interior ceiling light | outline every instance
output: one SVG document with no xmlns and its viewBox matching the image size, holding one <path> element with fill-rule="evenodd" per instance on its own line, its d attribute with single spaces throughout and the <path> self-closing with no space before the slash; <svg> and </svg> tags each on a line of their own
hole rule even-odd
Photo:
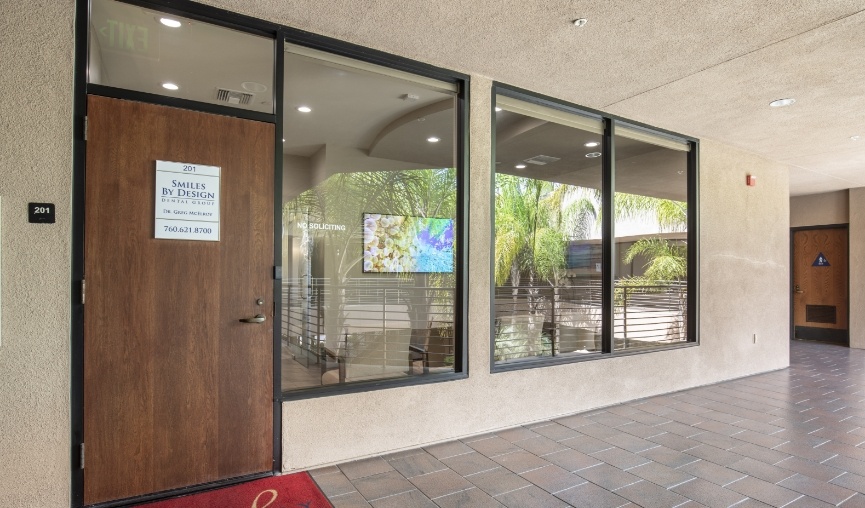
<svg viewBox="0 0 865 508">
<path fill-rule="evenodd" d="M 793 104 L 797 101 L 796 100 L 792 98 L 783 98 L 785 99 L 780 99 L 772 101 L 769 105 L 772 107 L 783 107 L 788 106 Z"/>
<path fill-rule="evenodd" d="M 255 82 L 248 81 L 242 83 L 241 86 L 244 90 L 255 93 L 262 93 L 267 91 L 268 87 L 263 84 Z"/>
<path fill-rule="evenodd" d="M 502 108 L 498 107 L 495 107 L 495 111 L 498 112 L 502 111 Z"/>
<path fill-rule="evenodd" d="M 573 24 L 577 27 L 582 27 L 586 25 L 587 23 L 587 19 L 585 18 L 578 18 L 573 21 Z"/>
<path fill-rule="evenodd" d="M 298 111 L 304 113 L 308 113 L 312 111 L 312 110 L 310 107 L 306 106 L 300 106 L 296 108 L 297 110 Z"/>
<path fill-rule="evenodd" d="M 601 156 L 602 155 L 601 152 L 593 152 L 586 154 L 586 157 L 589 158 L 596 158 Z"/>
<path fill-rule="evenodd" d="M 526 166 L 525 164 L 518 164 L 514 167 L 518 169 L 522 169 L 526 168 Z"/>
<path fill-rule="evenodd" d="M 179 86 L 173 83 L 167 82 L 161 84 L 164 89 L 175 91 L 179 89 Z"/>
<path fill-rule="evenodd" d="M 182 26 L 182 23 L 179 21 L 174 19 L 163 17 L 162 16 L 159 20 L 161 24 L 165 25 L 165 26 L 173 28 L 177 28 Z"/>
<path fill-rule="evenodd" d="M 600 143 L 595 141 L 590 141 L 592 142 L 588 142 L 583 146 L 591 148 L 596 147 L 600 145 Z"/>
<path fill-rule="evenodd" d="M 430 137 L 426 140 L 431 143 L 436 143 L 440 141 L 440 138 L 433 136 Z"/>
</svg>

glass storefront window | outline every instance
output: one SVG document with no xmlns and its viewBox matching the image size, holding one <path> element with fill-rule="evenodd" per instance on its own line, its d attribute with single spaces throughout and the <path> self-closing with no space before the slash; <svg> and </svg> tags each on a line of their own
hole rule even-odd
<svg viewBox="0 0 865 508">
<path fill-rule="evenodd" d="M 286 52 L 283 159 L 283 230 L 282 387 L 283 391 L 411 376 L 431 376 L 455 371 L 456 344 L 454 329 L 457 239 L 456 88 L 446 83 L 289 44 Z"/>
<path fill-rule="evenodd" d="M 687 341 L 688 223 L 687 183 L 688 179 L 688 145 L 663 138 L 650 132 L 623 126 L 616 129 L 615 150 L 615 249 L 617 262 L 614 271 L 614 349 L 619 350 L 658 347 Z"/>
<path fill-rule="evenodd" d="M 601 352 L 601 287 L 602 265 L 601 240 L 602 170 L 601 157 L 602 125 L 600 119 L 577 115 L 497 95 L 495 131 L 494 359 L 498 363 L 513 363 L 532 358 L 587 355 Z"/>
<path fill-rule="evenodd" d="M 267 38 L 143 7 L 111 0 L 93 0 L 91 6 L 91 23 L 89 49 L 88 83 L 185 99 L 266 113 L 273 113 L 273 83 L 274 39 Z"/>
</svg>

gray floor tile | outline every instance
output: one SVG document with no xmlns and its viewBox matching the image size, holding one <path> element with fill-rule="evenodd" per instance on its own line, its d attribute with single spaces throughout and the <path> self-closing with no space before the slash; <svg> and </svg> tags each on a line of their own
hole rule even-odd
<svg viewBox="0 0 865 508">
<path fill-rule="evenodd" d="M 390 465 L 404 476 L 408 478 L 437 471 L 443 470 L 447 468 L 444 464 L 426 452 L 408 456 L 390 461 Z"/>
<path fill-rule="evenodd" d="M 778 483 L 778 485 L 806 495 L 832 504 L 837 505 L 855 495 L 855 491 L 833 484 L 814 479 L 797 473 L 796 475 Z"/>
<path fill-rule="evenodd" d="M 692 455 L 716 464 L 724 466 L 737 462 L 745 456 L 728 451 L 720 449 L 710 445 L 703 444 L 703 445 L 693 448 L 687 450 L 687 454 Z"/>
<path fill-rule="evenodd" d="M 542 488 L 548 492 L 554 494 L 559 492 L 587 482 L 584 478 L 571 473 L 565 469 L 555 465 L 551 465 L 543 468 L 523 473 L 522 476 L 532 483 Z"/>
<path fill-rule="evenodd" d="M 498 495 L 531 485 L 532 484 L 522 477 L 504 468 L 500 467 L 494 470 L 483 472 L 465 477 L 476 486 L 490 495 L 494 497 Z"/>
<path fill-rule="evenodd" d="M 772 506 L 781 507 L 801 497 L 801 493 L 752 477 L 747 477 L 730 484 L 725 487 L 729 489 L 757 500 Z"/>
<path fill-rule="evenodd" d="M 700 459 L 691 455 L 663 446 L 657 446 L 657 447 L 638 453 L 642 456 L 655 462 L 663 464 L 672 468 L 676 468 L 700 460 Z"/>
<path fill-rule="evenodd" d="M 494 498 L 509 508 L 523 508 L 527 507 L 538 508 L 567 508 L 570 506 L 560 499 L 534 485 L 529 486 L 498 496 Z"/>
<path fill-rule="evenodd" d="M 582 427 L 578 431 L 557 423 L 552 423 L 548 425 L 532 429 L 532 432 L 548 438 L 555 441 L 560 441 L 579 436 L 581 431 Z"/>
<path fill-rule="evenodd" d="M 628 434 L 645 439 L 663 434 L 666 432 L 654 426 L 651 426 L 635 422 L 633 422 L 619 427 L 616 429 Z"/>
<path fill-rule="evenodd" d="M 484 492 L 477 488 L 471 489 L 435 499 L 435 503 L 442 508 L 501 508 L 503 505 Z"/>
<path fill-rule="evenodd" d="M 851 473 L 844 473 L 844 474 L 830 481 L 830 483 L 856 491 L 860 493 L 865 493 L 865 477 Z"/>
<path fill-rule="evenodd" d="M 543 436 L 538 436 L 536 437 L 516 442 L 515 444 L 521 448 L 529 452 L 539 456 L 544 456 L 551 453 L 564 450 L 569 449 L 566 445 L 557 442 Z"/>
<path fill-rule="evenodd" d="M 371 505 L 375 508 L 435 508 L 438 506 L 417 490 L 407 492 L 379 499 L 371 502 Z"/>
<path fill-rule="evenodd" d="M 703 445 L 700 442 L 671 433 L 666 433 L 647 438 L 650 441 L 678 451 L 685 451 Z"/>
<path fill-rule="evenodd" d="M 674 492 L 644 480 L 619 489 L 615 491 L 616 494 L 627 499 L 644 508 L 665 508 L 681 506 L 690 500 Z"/>
<path fill-rule="evenodd" d="M 415 489 L 414 485 L 407 480 L 397 471 L 390 471 L 390 472 L 359 478 L 352 481 L 357 491 L 361 493 L 367 500 L 371 502 L 378 499 L 402 493 L 408 492 Z"/>
<path fill-rule="evenodd" d="M 334 496 L 346 494 L 356 491 L 355 486 L 345 476 L 341 471 L 336 473 L 316 476 L 314 479 L 319 487 L 326 496 Z"/>
<path fill-rule="evenodd" d="M 497 432 L 497 436 L 513 443 L 527 439 L 538 437 L 538 434 L 524 427 L 518 427 Z"/>
<path fill-rule="evenodd" d="M 491 457 L 520 450 L 521 449 L 509 441 L 508 441 L 497 436 L 493 436 L 485 439 L 465 443 L 470 447 L 482 454 L 488 457 Z"/>
<path fill-rule="evenodd" d="M 520 450 L 516 452 L 506 454 L 494 457 L 493 460 L 504 467 L 513 472 L 519 474 L 535 469 L 550 465 L 550 462 L 528 452 Z"/>
<path fill-rule="evenodd" d="M 865 508 L 865 495 L 860 493 L 841 504 L 842 508 Z"/>
<path fill-rule="evenodd" d="M 745 443 L 729 450 L 730 452 L 755 459 L 770 464 L 775 464 L 792 456 L 793 454 L 784 453 L 775 449 L 771 449 L 749 443 Z"/>
<path fill-rule="evenodd" d="M 746 457 L 740 461 L 730 465 L 729 468 L 771 483 L 777 483 L 796 474 L 795 472 Z"/>
<path fill-rule="evenodd" d="M 610 444 L 593 437 L 584 435 L 581 435 L 574 438 L 564 440 L 559 443 L 583 453 L 592 453 L 612 448 L 614 446 Z"/>
<path fill-rule="evenodd" d="M 605 442 L 633 453 L 637 453 L 657 447 L 658 444 L 624 432 L 621 432 L 619 435 L 610 437 L 603 439 Z"/>
<path fill-rule="evenodd" d="M 629 469 L 628 472 L 665 488 L 670 488 L 674 486 L 679 485 L 695 478 L 695 476 L 679 470 L 655 462 L 651 462 L 647 464 Z"/>
<path fill-rule="evenodd" d="M 366 459 L 340 464 L 339 467 L 348 479 L 351 480 L 394 470 L 387 461 L 380 457 L 374 457 Z"/>
<path fill-rule="evenodd" d="M 337 496 L 329 496 L 328 500 L 333 504 L 334 508 L 368 508 L 371 506 L 360 493 L 354 491 L 354 492 Z"/>
<path fill-rule="evenodd" d="M 600 465 L 581 470 L 575 474 L 599 486 L 612 491 L 642 480 L 641 478 L 607 464 L 600 464 Z"/>
<path fill-rule="evenodd" d="M 823 464 L 818 463 L 797 457 L 791 457 L 776 464 L 779 467 L 824 481 L 829 481 L 839 476 L 844 473 L 842 470 Z"/>
<path fill-rule="evenodd" d="M 447 495 L 468 489 L 474 486 L 462 476 L 449 469 L 445 470 L 431 473 L 411 478 L 410 482 L 418 488 L 423 494 L 432 499 Z"/>
<path fill-rule="evenodd" d="M 636 454 L 617 448 L 610 449 L 590 454 L 590 455 L 600 460 L 617 468 L 625 470 L 634 467 L 650 462 L 650 460 Z"/>
<path fill-rule="evenodd" d="M 475 451 L 460 441 L 452 441 L 439 444 L 427 446 L 424 449 L 434 457 L 440 460 L 447 458 L 472 452 Z"/>
<path fill-rule="evenodd" d="M 699 478 L 693 480 L 672 488 L 671 490 L 711 508 L 726 508 L 747 499 L 747 496 L 731 490 L 722 487 L 707 481 Z"/>
<path fill-rule="evenodd" d="M 544 456 L 544 459 L 568 471 L 573 472 L 597 465 L 602 463 L 602 461 L 594 457 L 582 453 L 572 449 L 565 450 Z"/>
<path fill-rule="evenodd" d="M 555 495 L 575 508 L 620 508 L 627 505 L 631 502 L 615 494 L 590 482 L 586 483 L 558 493 Z"/>
<path fill-rule="evenodd" d="M 700 461 L 677 468 L 679 470 L 716 484 L 720 486 L 724 486 L 748 476 L 744 473 L 733 470 L 705 460 Z"/>
</svg>

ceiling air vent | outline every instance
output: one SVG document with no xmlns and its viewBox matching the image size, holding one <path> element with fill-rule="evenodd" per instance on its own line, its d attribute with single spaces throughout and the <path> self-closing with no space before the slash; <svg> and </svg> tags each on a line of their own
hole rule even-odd
<svg viewBox="0 0 865 508">
<path fill-rule="evenodd" d="M 216 99 L 221 102 L 225 102 L 234 105 L 247 105 L 251 103 L 254 97 L 254 94 L 250 93 L 218 88 Z"/>
<path fill-rule="evenodd" d="M 525 160 L 526 164 L 527 163 L 538 165 L 544 165 L 555 162 L 560 160 L 560 158 L 553 157 L 544 155 L 539 155 Z"/>
</svg>

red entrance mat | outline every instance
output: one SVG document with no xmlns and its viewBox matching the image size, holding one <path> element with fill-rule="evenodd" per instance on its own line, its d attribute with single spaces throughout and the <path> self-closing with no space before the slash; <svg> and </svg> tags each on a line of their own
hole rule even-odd
<svg viewBox="0 0 865 508">
<path fill-rule="evenodd" d="M 138 506 L 142 508 L 333 508 L 331 504 L 317 486 L 307 472 L 265 478 L 209 491 Z"/>
</svg>

